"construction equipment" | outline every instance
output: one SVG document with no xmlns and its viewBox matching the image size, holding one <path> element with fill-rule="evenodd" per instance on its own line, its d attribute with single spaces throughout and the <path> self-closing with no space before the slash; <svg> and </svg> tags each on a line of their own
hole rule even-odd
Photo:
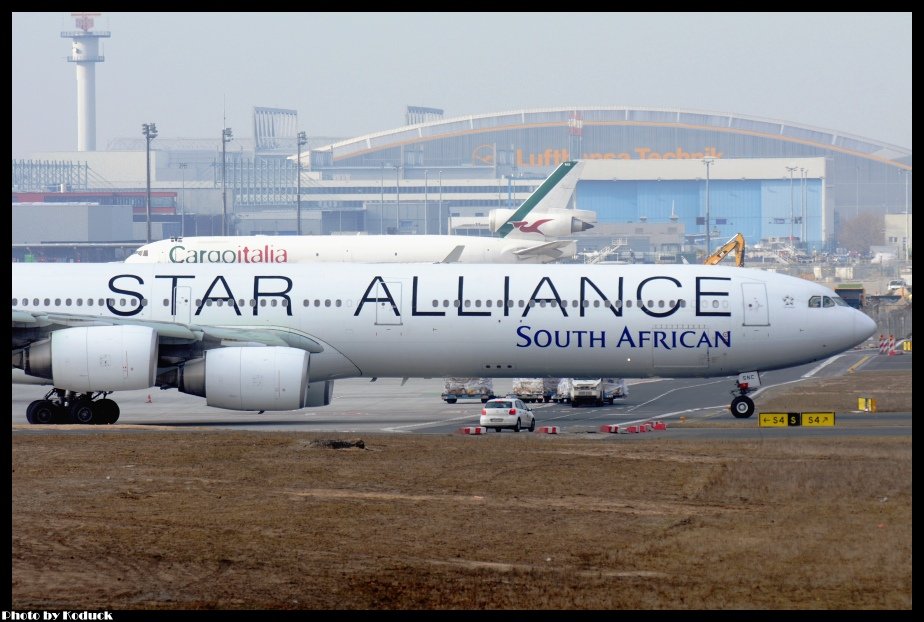
<svg viewBox="0 0 924 622">
<path fill-rule="evenodd" d="M 733 249 L 735 252 L 735 266 L 740 267 L 744 266 L 745 246 L 745 241 L 742 233 L 738 233 L 714 252 L 707 256 L 704 262 L 705 265 L 714 265 L 720 263 Z"/>
</svg>

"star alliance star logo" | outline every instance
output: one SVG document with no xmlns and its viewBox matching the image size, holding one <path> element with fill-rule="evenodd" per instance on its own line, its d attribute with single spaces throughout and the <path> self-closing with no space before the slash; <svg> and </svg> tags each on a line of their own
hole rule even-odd
<svg viewBox="0 0 924 622">
<path fill-rule="evenodd" d="M 791 295 L 788 295 L 784 296 L 783 301 L 785 307 L 790 307 L 790 308 L 794 306 L 794 299 Z"/>
</svg>

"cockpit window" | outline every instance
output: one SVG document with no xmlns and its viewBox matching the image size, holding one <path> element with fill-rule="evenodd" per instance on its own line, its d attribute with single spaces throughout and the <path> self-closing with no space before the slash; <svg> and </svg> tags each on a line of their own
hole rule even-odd
<svg viewBox="0 0 924 622">
<path fill-rule="evenodd" d="M 841 298 L 836 296 L 832 297 L 832 298 L 836 305 L 841 306 L 850 306 Z"/>
<path fill-rule="evenodd" d="M 809 308 L 819 308 L 823 307 L 828 308 L 832 308 L 838 305 L 843 306 L 849 306 L 843 300 L 837 297 L 825 296 L 811 296 L 808 303 Z"/>
</svg>

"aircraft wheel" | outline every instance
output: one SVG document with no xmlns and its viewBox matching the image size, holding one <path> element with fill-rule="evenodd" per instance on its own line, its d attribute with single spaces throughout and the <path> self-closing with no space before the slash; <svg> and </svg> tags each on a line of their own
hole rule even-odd
<svg viewBox="0 0 924 622">
<path fill-rule="evenodd" d="M 34 409 L 44 400 L 37 400 L 30 403 L 26 410 L 26 415 L 27 421 L 31 424 L 35 423 L 33 415 Z"/>
<path fill-rule="evenodd" d="M 110 424 L 114 423 L 119 419 L 120 411 L 118 404 L 114 400 L 108 399 L 101 399 L 94 403 L 94 407 L 99 415 L 99 419 L 98 423 L 103 424 Z"/>
<path fill-rule="evenodd" d="M 95 409 L 93 402 L 85 399 L 78 399 L 71 404 L 68 410 L 69 418 L 71 423 L 87 425 L 99 423 L 102 419 L 102 413 Z"/>
<path fill-rule="evenodd" d="M 747 418 L 752 416 L 755 410 L 755 406 L 753 400 L 745 396 L 739 396 L 734 398 L 730 407 L 733 415 L 737 418 Z"/>
<path fill-rule="evenodd" d="M 56 423 L 58 416 L 58 407 L 52 402 L 48 400 L 39 400 L 32 403 L 27 411 L 27 417 L 31 423 L 43 425 Z"/>
</svg>

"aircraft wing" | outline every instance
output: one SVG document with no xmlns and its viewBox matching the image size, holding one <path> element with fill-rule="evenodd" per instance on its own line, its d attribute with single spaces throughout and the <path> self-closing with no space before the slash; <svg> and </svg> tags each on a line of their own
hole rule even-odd
<svg viewBox="0 0 924 622">
<path fill-rule="evenodd" d="M 545 258 L 549 262 L 567 256 L 573 256 L 576 250 L 576 243 L 572 240 L 554 240 L 519 249 L 512 253 L 519 259 Z"/>
<path fill-rule="evenodd" d="M 12 344 L 14 352 L 32 343 L 46 338 L 56 330 L 72 327 L 127 325 L 149 327 L 156 331 L 160 345 L 165 347 L 161 349 L 161 364 L 172 365 L 200 355 L 202 350 L 225 346 L 284 346 L 301 349 L 315 354 L 324 351 L 323 346 L 308 335 L 295 330 L 277 327 L 248 327 L 244 326 L 226 327 L 152 321 L 136 318 L 102 318 L 73 314 L 49 313 L 20 310 L 13 310 L 11 320 Z"/>
<path fill-rule="evenodd" d="M 440 263 L 454 263 L 458 262 L 465 248 L 465 245 L 457 245 Z"/>
</svg>

